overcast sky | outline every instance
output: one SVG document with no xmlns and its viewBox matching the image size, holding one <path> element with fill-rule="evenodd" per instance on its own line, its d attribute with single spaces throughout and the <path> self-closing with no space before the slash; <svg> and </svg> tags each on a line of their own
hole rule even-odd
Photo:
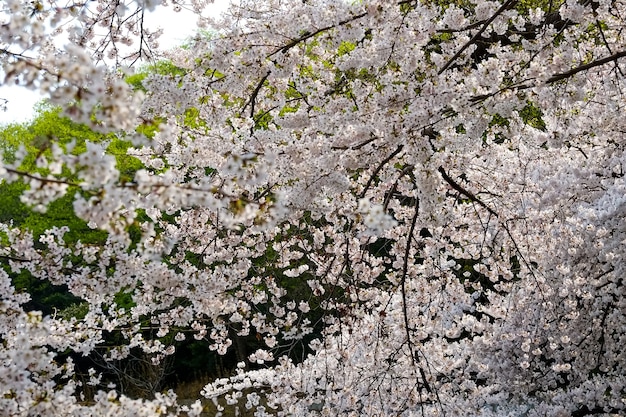
<svg viewBox="0 0 626 417">
<path fill-rule="evenodd" d="M 195 31 L 194 25 L 195 21 L 195 17 L 192 13 L 183 11 L 176 13 L 172 12 L 171 9 L 158 9 L 149 15 L 148 26 L 152 30 L 161 27 L 165 30 L 160 39 L 160 45 L 164 48 L 169 48 L 179 45 L 189 36 L 193 35 Z M 36 93 L 23 87 L 9 86 L 2 85 L 3 81 L 0 76 L 0 98 L 9 100 L 7 107 L 7 111 L 0 111 L 0 124 L 4 124 L 14 122 L 23 122 L 31 119 L 33 114 L 33 107 L 43 97 Z M 229 0 L 215 0 L 213 5 L 209 5 L 209 12 L 216 15 L 224 11 L 230 2 Z"/>
</svg>

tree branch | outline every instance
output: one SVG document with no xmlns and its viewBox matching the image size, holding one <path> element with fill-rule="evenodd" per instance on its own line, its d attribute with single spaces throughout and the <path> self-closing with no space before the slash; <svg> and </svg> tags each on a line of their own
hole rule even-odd
<svg viewBox="0 0 626 417">
<path fill-rule="evenodd" d="M 370 177 L 368 181 L 363 190 L 359 196 L 359 198 L 363 198 L 370 186 L 376 176 L 385 165 L 392 159 L 402 151 L 404 145 L 398 145 L 398 147 L 378 165 Z"/>
<path fill-rule="evenodd" d="M 565 72 L 553 75 L 545 81 L 545 84 L 551 84 L 568 78 L 580 72 L 588 70 L 595 67 L 603 65 L 610 62 L 617 61 L 619 58 L 626 57 L 626 50 L 612 55 L 571 69 Z M 518 85 L 504 87 L 493 92 L 475 96 L 469 98 L 470 103 L 477 103 L 499 94 L 505 91 L 514 90 L 522 90 L 534 87 L 532 84 L 520 84 Z"/>
<path fill-rule="evenodd" d="M 271 73 L 269 70 L 261 79 L 256 86 L 249 100 L 243 105 L 241 112 L 244 112 L 249 104 L 251 108 L 250 117 L 252 120 L 254 117 L 254 113 L 255 109 L 256 99 L 264 83 L 267 79 Z"/>
<path fill-rule="evenodd" d="M 32 260 L 31 259 L 27 259 L 19 258 L 7 255 L 0 255 L 0 259 L 17 262 L 32 262 Z"/>
<path fill-rule="evenodd" d="M 306 31 L 302 36 L 298 38 L 291 41 L 282 47 L 272 53 L 267 57 L 271 57 L 275 55 L 280 52 L 285 53 L 290 49 L 294 47 L 301 42 L 306 40 L 317 35 L 318 34 L 336 27 L 341 26 L 363 17 L 367 15 L 367 13 L 361 13 L 361 14 L 353 16 L 338 23 L 334 25 L 327 26 L 311 32 Z"/>
<path fill-rule="evenodd" d="M 5 168 L 6 171 L 20 176 L 40 181 L 43 183 L 51 183 L 62 184 L 70 186 L 79 186 L 79 184 L 67 181 L 51 178 L 45 178 L 35 175 L 22 171 L 9 168 Z"/>
<path fill-rule="evenodd" d="M 570 77 L 578 73 L 595 67 L 600 66 L 626 56 L 626 50 L 614 54 L 610 56 L 597 60 L 591 62 L 587 64 L 581 65 L 563 73 L 558 74 L 554 75 L 547 80 L 546 79 L 546 84 L 550 84 Z"/>
<path fill-rule="evenodd" d="M 440 75 L 447 70 L 458 57 L 471 45 L 477 40 L 486 29 L 500 14 L 514 5 L 518 0 L 508 0 L 488 19 L 474 36 L 451 58 L 448 61 L 439 71 L 438 74 Z"/>
<path fill-rule="evenodd" d="M 476 203 L 485 208 L 488 212 L 498 218 L 498 214 L 472 193 L 464 188 L 449 176 L 441 165 L 438 169 L 443 179 L 454 189 L 467 198 L 471 201 Z"/>
<path fill-rule="evenodd" d="M 404 323 L 407 340 L 407 344 L 409 349 L 413 365 L 418 368 L 422 379 L 422 385 L 429 393 L 433 391 L 427 380 L 424 370 L 421 366 L 418 367 L 418 361 L 413 344 L 411 339 L 410 328 L 407 306 L 408 304 L 406 294 L 406 280 L 408 273 L 409 260 L 411 244 L 419 212 L 419 199 L 416 204 L 409 231 L 406 242 L 406 246 L 404 255 L 401 280 L 400 285 L 401 283 L 402 306 Z"/>
</svg>

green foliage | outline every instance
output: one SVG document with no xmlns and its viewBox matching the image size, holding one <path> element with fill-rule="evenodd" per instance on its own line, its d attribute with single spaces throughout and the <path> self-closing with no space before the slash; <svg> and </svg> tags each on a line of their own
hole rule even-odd
<svg viewBox="0 0 626 417">
<path fill-rule="evenodd" d="M 563 1 L 542 0 L 518 0 L 514 8 L 522 15 L 528 15 L 529 11 L 539 8 L 540 9 L 547 13 L 553 12 L 559 9 Z"/>
<path fill-rule="evenodd" d="M 142 167 L 140 161 L 128 155 L 127 150 L 132 144 L 114 135 L 106 135 L 93 131 L 84 125 L 73 122 L 68 118 L 63 116 L 60 109 L 44 103 L 38 107 L 36 117 L 30 122 L 22 124 L 11 124 L 0 130 L 0 144 L 6 161 L 14 163 L 17 150 L 23 145 L 26 154 L 19 169 L 28 173 L 36 173 L 47 174 L 41 169 L 36 167 L 36 159 L 40 156 L 48 156 L 53 142 L 62 147 L 74 143 L 74 155 L 83 152 L 86 148 L 86 142 L 108 142 L 107 152 L 115 157 L 122 182 L 132 181 L 136 171 Z M 78 218 L 73 211 L 73 195 L 81 190 L 71 186 L 65 196 L 49 204 L 46 213 L 34 213 L 19 198 L 28 187 L 22 180 L 11 183 L 0 183 L 0 222 L 11 222 L 16 226 L 32 232 L 35 238 L 53 226 L 67 226 L 71 229 L 65 236 L 66 242 L 101 243 L 106 240 L 106 232 L 89 228 L 84 221 Z M 63 180 L 73 181 L 76 177 L 64 171 Z"/>
<path fill-rule="evenodd" d="M 20 201 L 20 196 L 27 187 L 23 182 L 19 181 L 11 183 L 0 183 L 0 222 L 5 223 L 9 223 L 11 222 L 15 225 L 22 224 L 29 215 L 28 207 Z"/>
<path fill-rule="evenodd" d="M 288 87 L 284 94 L 287 102 L 292 104 L 285 105 L 279 112 L 279 116 L 282 116 L 288 113 L 292 113 L 297 112 L 300 106 L 300 101 L 303 97 L 301 93 L 296 89 L 293 83 L 288 86 Z"/>
<path fill-rule="evenodd" d="M 268 112 L 260 112 L 255 115 L 254 119 L 255 123 L 255 128 L 258 129 L 262 130 L 266 130 L 269 128 L 269 124 L 273 121 L 273 116 Z"/>
<path fill-rule="evenodd" d="M 125 290 L 121 290 L 115 294 L 114 301 L 118 307 L 123 308 L 127 311 L 136 306 L 136 302 L 132 299 L 132 292 L 130 292 Z"/>
<path fill-rule="evenodd" d="M 106 239 L 106 232 L 89 228 L 85 222 L 74 214 L 72 207 L 73 198 L 71 194 L 67 194 L 49 205 L 46 213 L 33 212 L 28 206 L 21 202 L 20 197 L 22 193 L 27 187 L 21 180 L 11 183 L 0 183 L 0 223 L 11 223 L 16 227 L 31 231 L 36 238 L 52 227 L 68 226 L 71 230 L 63 236 L 66 242 L 75 242 L 79 240 L 84 243 L 103 243 Z"/>
<path fill-rule="evenodd" d="M 543 114 L 539 108 L 535 106 L 532 102 L 528 101 L 526 105 L 523 109 L 519 111 L 519 115 L 524 122 L 525 123 L 537 129 L 544 131 L 546 130 L 546 125 L 542 118 Z"/>
<path fill-rule="evenodd" d="M 132 86 L 134 90 L 139 90 L 145 92 L 147 91 L 145 87 L 143 86 L 143 82 L 148 75 L 148 73 L 146 72 L 138 72 L 138 73 L 131 75 L 127 76 L 125 79 L 128 84 Z"/>
<path fill-rule="evenodd" d="M 77 217 L 74 213 L 72 207 L 73 195 L 67 193 L 65 196 L 51 203 L 48 207 L 46 213 L 41 213 L 33 212 L 25 208 L 28 215 L 21 224 L 15 224 L 22 228 L 31 231 L 35 237 L 40 236 L 45 231 L 55 226 L 59 227 L 66 226 L 70 229 L 64 236 L 64 240 L 69 243 L 74 243 L 80 240 L 84 244 L 101 244 L 106 241 L 107 233 L 101 230 L 89 228 L 84 220 Z"/>
<path fill-rule="evenodd" d="M 490 127 L 493 126 L 509 126 L 510 123 L 509 123 L 508 119 L 505 118 L 499 114 L 495 114 L 492 119 L 489 125 Z"/>
<path fill-rule="evenodd" d="M 86 149 L 85 142 L 101 142 L 113 139 L 113 135 L 104 135 L 94 131 L 85 125 L 79 124 L 62 115 L 61 108 L 42 103 L 37 109 L 37 113 L 34 119 L 27 123 L 7 125 L 0 130 L 0 147 L 7 162 L 12 163 L 16 160 L 16 152 L 23 145 L 26 155 L 18 169 L 31 173 L 38 172 L 44 174 L 43 170 L 36 167 L 36 159 L 41 156 L 50 156 L 51 147 L 53 143 L 65 148 L 71 143 L 75 141 L 74 154 L 78 154 Z"/>
<path fill-rule="evenodd" d="M 431 55 L 433 52 L 438 54 L 442 54 L 442 49 L 441 45 L 452 40 L 453 38 L 453 34 L 446 32 L 438 33 L 432 36 L 430 40 L 425 49 L 425 55 L 429 62 L 431 62 Z"/>
<path fill-rule="evenodd" d="M 24 270 L 17 274 L 12 274 L 12 281 L 17 292 L 29 292 L 31 299 L 25 306 L 26 311 L 40 311 L 45 315 L 53 314 L 57 311 L 62 310 L 80 302 L 80 298 L 76 297 L 70 293 L 66 286 L 57 286 L 53 285 L 48 281 L 43 281 L 34 277 L 27 271 Z M 8 265 L 4 265 L 6 271 L 10 273 Z"/>
<path fill-rule="evenodd" d="M 455 6 L 462 9 L 466 10 L 468 13 L 474 9 L 474 4 L 469 0 L 421 0 L 422 3 L 431 5 L 435 5 L 439 6 L 443 10 L 445 10 L 452 6 Z M 411 10 L 409 6 L 404 5 L 401 9 L 405 13 Z"/>
<path fill-rule="evenodd" d="M 356 48 L 356 43 L 345 41 L 343 41 L 340 45 L 338 49 L 338 56 L 342 56 L 351 52 Z"/>
<path fill-rule="evenodd" d="M 143 167 L 142 163 L 136 158 L 128 155 L 127 152 L 132 145 L 131 141 L 126 141 L 116 138 L 112 140 L 107 148 L 107 153 L 116 157 L 116 167 L 120 174 L 120 180 L 122 183 L 131 182 L 134 178 L 136 172 Z"/>
<path fill-rule="evenodd" d="M 79 303 L 74 303 L 63 309 L 59 311 L 58 316 L 66 320 L 70 320 L 73 318 L 79 319 L 83 319 L 87 314 L 89 310 L 89 304 L 86 302 L 77 302 Z"/>
<path fill-rule="evenodd" d="M 200 113 L 198 109 L 194 107 L 186 109 L 184 113 L 183 120 L 183 125 L 193 129 L 206 128 L 207 126 L 206 122 L 200 117 Z"/>
<path fill-rule="evenodd" d="M 122 140 L 113 135 L 104 135 L 94 131 L 63 116 L 60 109 L 43 103 L 36 109 L 37 114 L 31 122 L 19 124 L 11 124 L 0 129 L 0 148 L 6 161 L 15 162 L 18 150 L 22 147 L 25 153 L 19 169 L 27 173 L 48 174 L 44 170 L 36 167 L 36 159 L 41 156 L 49 156 L 53 143 L 65 148 L 71 143 L 75 145 L 72 154 L 80 153 L 86 149 L 86 142 L 109 142 L 108 151 L 115 156 L 123 180 L 130 180 L 141 164 L 136 159 L 125 154 L 131 143 Z M 106 232 L 88 227 L 86 222 L 76 216 L 73 210 L 73 197 L 76 192 L 82 192 L 78 187 L 70 187 L 65 195 L 49 204 L 45 213 L 33 212 L 20 198 L 28 186 L 22 179 L 9 183 L 0 181 L 0 221 L 31 232 L 36 241 L 45 231 L 54 227 L 68 226 L 69 230 L 64 236 L 64 241 L 70 245 L 79 241 L 85 244 L 103 245 L 107 238 Z M 38 310 L 45 314 L 59 312 L 69 317 L 79 317 L 85 313 L 80 299 L 72 295 L 65 286 L 56 286 L 47 281 L 39 280 L 27 272 L 13 273 L 5 263 L 3 266 L 15 285 L 16 290 L 29 293 L 32 300 L 24 306 L 28 310 Z M 64 169 L 61 177 L 71 182 L 76 178 Z"/>
<path fill-rule="evenodd" d="M 159 131 L 159 127 L 163 120 L 162 118 L 156 117 L 152 120 L 145 120 L 135 129 L 137 133 L 141 134 L 145 136 L 150 139 L 154 138 L 155 134 Z"/>
<path fill-rule="evenodd" d="M 138 90 L 146 92 L 147 90 L 143 84 L 144 80 L 151 74 L 175 76 L 183 76 L 186 74 L 186 70 L 176 66 L 171 61 L 163 60 L 140 69 L 137 73 L 126 77 L 125 81 L 136 90 Z"/>
</svg>

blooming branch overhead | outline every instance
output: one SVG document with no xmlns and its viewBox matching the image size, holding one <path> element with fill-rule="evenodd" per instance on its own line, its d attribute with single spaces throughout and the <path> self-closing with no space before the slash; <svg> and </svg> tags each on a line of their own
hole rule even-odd
<svg viewBox="0 0 626 417">
<path fill-rule="evenodd" d="M 44 213 L 59 198 L 70 198 L 75 216 L 106 236 L 94 244 L 69 238 L 70 225 L 56 225 L 38 235 L 9 221 L 1 227 L 0 415 L 198 415 L 237 407 L 257 415 L 399 415 L 498 416 L 619 415 L 626 412 L 624 249 L 626 238 L 626 122 L 624 13 L 623 1 L 356 1 L 296 0 L 240 1 L 218 20 L 201 17 L 209 2 L 100 1 L 71 4 L 7 1 L 0 33 L 0 57 L 7 80 L 47 92 L 69 118 L 103 134 L 106 140 L 51 141 L 27 170 L 28 151 L 16 150 L 0 169 L 5 184 L 24 182 L 23 202 Z M 188 340 L 205 341 L 207 351 L 236 356 L 236 367 L 207 381 L 192 406 L 157 388 L 142 398 L 128 394 L 120 384 L 101 383 L 139 354 L 155 366 L 168 362 Z M 203 31 L 184 47 L 157 54 L 157 34 L 143 31 L 143 14 L 153 7 L 184 7 L 197 11 Z M 82 311 L 44 313 L 28 306 L 32 294 L 15 284 L 24 276 L 65 288 Z M 133 75 L 127 66 L 142 58 L 162 61 Z M 98 361 L 85 382 L 78 377 L 83 357 Z M 67 32 L 69 44 L 59 52 L 48 37 Z"/>
</svg>

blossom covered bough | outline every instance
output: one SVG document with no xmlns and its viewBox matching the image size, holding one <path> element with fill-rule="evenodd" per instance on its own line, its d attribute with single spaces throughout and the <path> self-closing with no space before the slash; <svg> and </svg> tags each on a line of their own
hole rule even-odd
<svg viewBox="0 0 626 417">
<path fill-rule="evenodd" d="M 266 347 L 248 355 L 231 377 L 209 381 L 200 394 L 224 407 L 244 407 L 261 415 L 320 415 L 577 416 L 626 413 L 626 309 L 624 291 L 626 232 L 626 148 L 624 2 L 620 0 L 547 2 L 427 1 L 242 0 L 218 20 L 199 19 L 214 35 L 196 37 L 190 46 L 163 53 L 182 73 L 148 75 L 134 91 L 123 79 L 129 70 L 107 69 L 103 62 L 129 63 L 152 53 L 158 35 L 142 31 L 143 13 L 154 1 L 73 3 L 7 1 L 0 33 L 2 66 L 8 79 L 48 93 L 75 120 L 134 142 L 129 153 L 144 164 L 131 182 L 120 181 L 115 159 L 102 144 L 90 142 L 82 155 L 58 144 L 38 159 L 38 173 L 21 171 L 19 159 L 0 168 L 4 181 L 25 180 L 30 186 L 22 198 L 39 211 L 72 188 L 76 215 L 109 234 L 105 246 L 69 244 L 62 238 L 67 228 L 53 228 L 37 239 L 9 224 L 1 226 L 0 411 L 3 415 L 199 415 L 203 405 L 182 406 L 171 392 L 134 400 L 109 388 L 85 402 L 66 351 L 88 355 L 102 343 L 105 332 L 119 331 L 126 344 L 108 352 L 111 361 L 138 347 L 158 361 L 175 352 L 175 345 L 144 337 L 141 327 L 146 320 L 164 336 L 205 338 L 221 355 L 232 349 L 235 337 L 256 334 Z M 66 288 L 89 305 L 85 317 L 47 316 L 23 309 L 29 295 L 15 291 L 10 275 L 23 271 Z M 69 46 L 57 52 L 46 36 L 58 28 L 68 31 Z M 309 353 L 298 359 L 280 353 L 305 339 Z M 120 291 L 133 297 L 129 311 L 114 303 Z M 129 235 L 130 226 L 140 227 L 139 240 Z M 146 126 L 157 127 L 155 135 L 144 136 Z M 198 13 L 209 4 L 192 2 Z"/>
</svg>

